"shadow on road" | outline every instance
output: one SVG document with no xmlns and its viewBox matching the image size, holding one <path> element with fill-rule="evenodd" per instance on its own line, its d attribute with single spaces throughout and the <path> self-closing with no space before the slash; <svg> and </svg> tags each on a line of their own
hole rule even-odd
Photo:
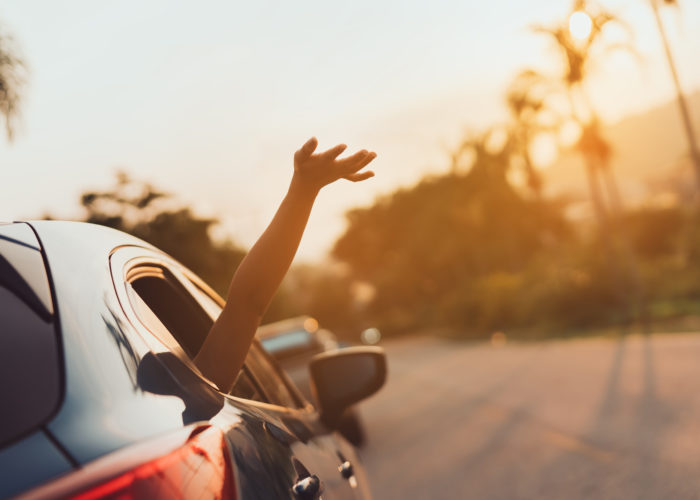
<svg viewBox="0 0 700 500">
<path fill-rule="evenodd" d="M 637 499 L 686 498 L 683 491 L 674 490 L 673 473 L 661 462 L 660 447 L 663 442 L 665 430 L 670 426 L 673 410 L 657 397 L 653 344 L 649 336 L 645 335 L 640 342 L 628 347 L 629 338 L 622 336 L 618 339 L 599 408 L 588 430 L 575 439 L 581 444 L 569 447 L 538 472 L 542 488 L 538 493 L 547 497 L 590 498 L 633 498 Z M 639 381 L 633 379 L 641 375 L 640 392 L 632 390 Z"/>
<path fill-rule="evenodd" d="M 508 444 L 509 436 L 527 416 L 525 409 L 505 409 L 494 402 L 495 397 L 514 383 L 536 363 L 539 348 L 525 356 L 515 358 L 505 371 L 489 383 L 479 387 L 476 393 L 460 389 L 458 380 L 448 378 L 450 373 L 459 373 L 458 366 L 465 363 L 464 352 L 441 353 L 435 357 L 439 362 L 440 374 L 421 373 L 421 366 L 411 362 L 410 376 L 420 378 L 421 387 L 405 383 L 405 379 L 400 381 L 396 390 L 389 383 L 386 396 L 395 400 L 391 414 L 383 414 L 380 421 L 375 420 L 371 426 L 367 450 L 363 450 L 363 459 L 373 476 L 382 476 L 382 485 L 395 485 L 387 489 L 373 487 L 376 498 L 464 498 L 469 492 L 464 489 L 464 474 L 471 474 L 492 455 Z M 400 455 L 391 451 L 401 449 Z"/>
<path fill-rule="evenodd" d="M 700 431 L 695 414 L 700 411 L 699 378 L 700 336 L 639 336 L 629 335 L 612 340 L 600 338 L 517 345 L 496 349 L 480 344 L 460 345 L 415 340 L 388 350 L 390 367 L 398 365 L 383 393 L 363 408 L 369 431 L 368 447 L 363 452 L 375 496 L 384 499 L 411 498 L 464 498 L 503 499 L 560 498 L 575 499 L 622 498 L 645 499 L 672 498 L 697 498 L 700 484 L 695 468 L 700 452 L 694 438 Z"/>
</svg>

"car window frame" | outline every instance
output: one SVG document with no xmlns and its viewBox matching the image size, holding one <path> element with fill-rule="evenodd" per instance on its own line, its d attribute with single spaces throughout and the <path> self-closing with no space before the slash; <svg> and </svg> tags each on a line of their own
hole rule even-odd
<svg viewBox="0 0 700 500">
<path fill-rule="evenodd" d="M 156 249 L 134 245 L 123 245 L 111 250 L 109 261 L 110 272 L 121 307 L 128 320 L 153 352 L 157 353 L 166 351 L 171 352 L 197 376 L 223 396 L 276 410 L 311 412 L 315 409 L 302 395 L 265 351 L 262 346 L 258 346 L 263 355 L 268 357 L 274 373 L 292 395 L 298 406 L 292 407 L 281 405 L 272 401 L 250 367 L 242 368 L 266 401 L 243 398 L 223 391 L 212 381 L 203 375 L 178 342 L 133 288 L 129 285 L 128 276 L 131 271 L 140 266 L 161 266 L 168 270 L 178 282 L 188 293 L 189 297 L 205 311 L 214 322 L 218 316 L 205 301 L 205 297 L 222 309 L 226 302 L 212 289 L 190 270 L 164 253 Z M 139 315 L 132 301 L 140 299 L 162 327 L 162 331 L 154 332 L 152 324 L 150 328 Z M 260 343 L 255 338 L 253 343 Z"/>
<path fill-rule="evenodd" d="M 253 338 L 251 345 L 251 349 L 256 349 L 265 360 L 278 380 L 286 389 L 291 395 L 297 406 L 291 407 L 277 404 L 271 401 L 268 403 L 282 408 L 286 408 L 294 410 L 313 410 L 313 405 L 306 399 L 273 357 L 267 351 L 263 346 L 259 339 Z M 211 301 L 219 308 L 223 308 L 226 302 L 210 287 L 190 271 L 185 268 L 182 273 L 183 278 L 189 281 L 192 286 L 193 294 L 203 308 L 210 313 L 214 321 L 222 311 L 215 311 L 211 310 L 211 305 L 205 302 L 207 299 Z M 263 392 L 267 394 L 263 385 L 260 381 L 260 377 L 255 375 L 255 370 L 245 364 L 252 376 L 258 383 Z M 268 394 L 268 399 L 271 399 Z"/>
</svg>

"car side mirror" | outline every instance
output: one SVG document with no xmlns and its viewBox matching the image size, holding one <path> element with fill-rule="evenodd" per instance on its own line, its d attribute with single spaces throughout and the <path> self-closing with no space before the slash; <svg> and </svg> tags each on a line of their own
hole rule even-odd
<svg viewBox="0 0 700 500">
<path fill-rule="evenodd" d="M 322 420 L 331 428 L 335 428 L 345 410 L 352 405 L 376 393 L 383 385 L 386 379 L 387 369 L 386 357 L 382 348 L 376 347 L 349 347 L 319 354 L 313 357 L 309 366 L 312 387 L 319 405 Z"/>
</svg>

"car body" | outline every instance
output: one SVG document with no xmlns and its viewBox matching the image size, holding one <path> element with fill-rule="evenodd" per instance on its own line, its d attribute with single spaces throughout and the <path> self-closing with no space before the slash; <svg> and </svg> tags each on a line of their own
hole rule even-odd
<svg viewBox="0 0 700 500">
<path fill-rule="evenodd" d="M 347 346 L 338 341 L 337 337 L 328 329 L 320 328 L 317 320 L 309 316 L 301 316 L 263 325 L 259 328 L 256 335 L 263 347 L 278 363 L 285 371 L 307 400 L 317 404 L 313 393 L 309 370 L 309 366 L 316 355 L 325 352 L 333 351 Z M 366 435 L 357 408 L 353 407 L 346 410 L 338 427 L 338 431 L 355 446 L 361 446 L 365 443 Z"/>
<path fill-rule="evenodd" d="M 199 373 L 192 360 L 224 301 L 188 269 L 151 245 L 118 231 L 90 224 L 58 221 L 0 224 L 0 399 L 0 498 L 123 498 L 217 498 L 258 499 L 287 498 L 369 498 L 367 480 L 353 447 L 334 430 L 341 412 L 359 397 L 352 391 L 362 387 L 363 397 L 377 391 L 385 379 L 385 360 L 382 352 L 326 353 L 312 368 L 321 400 L 320 411 L 310 405 L 255 340 L 231 392 L 226 395 Z M 360 371 L 355 361 L 371 367 Z"/>
</svg>

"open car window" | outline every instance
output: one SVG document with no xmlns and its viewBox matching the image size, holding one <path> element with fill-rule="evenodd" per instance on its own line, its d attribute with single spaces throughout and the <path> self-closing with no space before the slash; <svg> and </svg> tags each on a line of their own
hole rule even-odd
<svg viewBox="0 0 700 500">
<path fill-rule="evenodd" d="M 128 300 L 139 321 L 158 341 L 195 371 L 200 373 L 192 360 L 199 351 L 215 319 L 220 314 L 222 307 L 206 290 L 206 285 L 200 285 L 196 279 L 191 280 L 179 266 L 169 264 L 165 258 L 152 260 L 140 257 L 127 261 L 124 277 Z M 303 406 L 303 402 L 286 384 L 274 366 L 260 361 L 258 356 L 249 353 L 243 368 L 237 377 L 229 394 L 233 396 L 288 407 L 297 408 Z"/>
<path fill-rule="evenodd" d="M 259 382 L 271 401 L 282 406 L 294 408 L 302 406 L 297 396 L 292 393 L 287 384 L 276 368 L 268 358 L 263 350 L 255 341 L 251 346 L 245 361 L 246 366 L 250 369 L 255 377 Z"/>
<path fill-rule="evenodd" d="M 172 352 L 181 359 L 184 359 L 192 370 L 199 371 L 191 360 L 192 356 L 187 355 L 176 338 L 173 335 L 134 287 L 129 282 L 128 286 L 130 300 L 137 314 L 146 327 Z M 230 394 L 237 397 L 264 402 L 268 402 L 257 381 L 252 377 L 248 368 L 244 366 L 238 375 L 232 387 Z"/>
<path fill-rule="evenodd" d="M 153 320 L 143 306 L 144 304 L 167 330 L 177 342 L 191 360 L 199 351 L 213 322 L 210 317 L 191 296 L 185 288 L 167 267 L 156 265 L 141 265 L 133 268 L 127 274 L 127 282 L 143 302 L 139 307 L 132 303 L 135 307 L 140 318 L 150 324 Z"/>
<path fill-rule="evenodd" d="M 287 379 L 259 345 L 255 339 L 245 359 L 244 368 L 257 383 L 267 397 L 268 402 L 282 406 L 294 408 L 304 407 L 303 397 L 291 387 L 292 383 Z M 201 305 L 214 317 L 218 317 L 222 309 L 218 302 L 198 284 L 191 282 L 193 292 L 197 297 Z M 244 397 L 236 395 L 238 379 L 232 388 L 231 395 Z"/>
<path fill-rule="evenodd" d="M 268 401 L 262 393 L 259 385 L 251 374 L 247 366 L 244 365 L 236 379 L 229 394 L 236 397 L 263 402 Z"/>
</svg>

